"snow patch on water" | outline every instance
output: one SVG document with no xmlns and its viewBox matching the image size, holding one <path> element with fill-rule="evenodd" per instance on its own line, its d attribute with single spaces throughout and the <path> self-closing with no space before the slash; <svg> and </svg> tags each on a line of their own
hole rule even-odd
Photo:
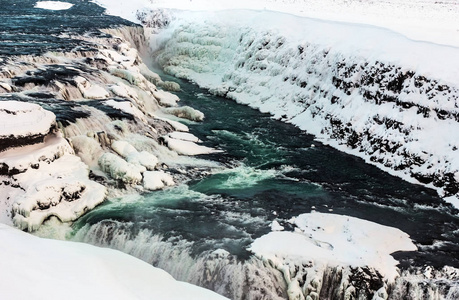
<svg viewBox="0 0 459 300">
<path fill-rule="evenodd" d="M 72 4 L 67 2 L 57 1 L 38 1 L 35 5 L 34 7 L 37 8 L 45 9 L 50 10 L 65 10 L 69 9 L 74 5 Z"/>
</svg>

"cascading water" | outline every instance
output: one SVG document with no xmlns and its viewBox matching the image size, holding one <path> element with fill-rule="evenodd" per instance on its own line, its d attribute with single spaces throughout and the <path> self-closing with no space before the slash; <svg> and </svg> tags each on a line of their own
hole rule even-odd
<svg viewBox="0 0 459 300">
<path fill-rule="evenodd" d="M 439 270 L 446 264 L 457 266 L 455 254 L 457 235 L 457 219 L 452 208 L 442 202 L 431 190 L 402 181 L 366 164 L 361 160 L 342 153 L 323 145 L 293 126 L 272 120 L 268 115 L 206 93 L 195 86 L 181 81 L 182 90 L 179 94 L 184 104 L 194 106 L 205 113 L 206 119 L 203 124 L 189 123 L 190 130 L 208 145 L 226 150 L 224 154 L 214 154 L 204 157 L 227 165 L 207 176 L 189 181 L 184 185 L 149 194 L 113 199 L 81 218 L 74 226 L 74 239 L 124 251 L 165 269 L 177 278 L 210 288 L 234 299 L 287 299 L 288 291 L 284 278 L 297 278 L 307 294 L 315 291 L 322 298 L 360 297 L 367 298 L 377 294 L 384 298 L 385 292 L 392 299 L 400 299 L 411 293 L 416 300 L 431 294 L 447 296 L 457 293 L 454 274 L 448 278 L 444 289 L 441 282 L 426 278 L 413 280 L 414 273 L 421 272 L 426 258 Z M 373 269 L 333 268 L 317 269 L 292 265 L 284 270 L 277 270 L 270 262 L 258 259 L 246 250 L 255 239 L 269 232 L 271 222 L 275 219 L 288 226 L 284 221 L 299 214 L 314 210 L 349 215 L 399 228 L 409 234 L 419 247 L 419 252 L 396 254 L 407 274 L 392 284 L 385 283 Z M 430 248 L 439 235 L 449 242 Z"/>
<path fill-rule="evenodd" d="M 181 119 L 204 144 L 225 151 L 191 158 L 179 155 L 162 144 L 174 126 L 160 118 L 145 120 L 156 112 L 167 113 L 159 104 L 173 105 L 176 99 L 155 88 L 152 84 L 178 90 L 175 83 L 166 83 L 143 67 L 132 49 L 127 49 L 122 38 L 113 38 L 110 34 L 121 35 L 142 53 L 144 38 L 140 27 L 111 28 L 103 33 L 92 31 L 108 20 L 116 24 L 125 22 L 107 17 L 93 16 L 94 24 L 75 29 L 76 16 L 66 20 L 55 16 L 51 39 L 54 45 L 42 41 L 33 51 L 25 43 L 14 54 L 38 54 L 57 49 L 75 51 L 34 57 L 10 58 L 1 61 L 2 65 L 11 64 L 9 69 L 2 68 L 1 79 L 8 81 L 1 88 L 13 93 L 0 97 L 1 101 L 14 99 L 38 103 L 55 114 L 63 132 L 72 141 L 74 149 L 91 168 L 92 178 L 109 186 L 109 199 L 68 227 L 61 227 L 51 219 L 36 234 L 60 237 L 64 231 L 69 239 L 121 250 L 166 270 L 176 278 L 212 289 L 233 299 L 386 299 L 457 298 L 459 293 L 457 248 L 459 239 L 457 210 L 437 196 L 435 191 L 405 182 L 367 164 L 363 160 L 343 153 L 324 145 L 294 126 L 273 120 L 270 116 L 208 93 L 185 81 L 179 81 L 182 88 L 178 93 L 182 103 L 200 110 L 206 115 L 203 123 Z M 330 266 L 317 264 L 311 260 L 275 262 L 253 254 L 249 249 L 255 240 L 267 234 L 277 226 L 287 231 L 299 230 L 289 220 L 312 211 L 350 216 L 397 228 L 410 235 L 419 250 L 393 254 L 400 262 L 401 276 L 394 282 L 389 282 L 372 266 Z M 138 151 L 145 151 L 155 154 L 161 162 L 157 169 L 168 171 L 179 184 L 161 191 L 149 192 L 137 185 L 119 184 L 98 169 L 97 159 L 104 151 L 113 153 L 112 141 L 122 141 L 131 145 Z M 195 37 L 190 32 L 183 32 L 177 40 L 194 42 L 202 46 L 191 49 L 180 49 L 180 54 L 214 57 L 216 68 L 225 69 L 225 58 L 235 50 L 252 55 L 236 64 L 238 69 L 248 68 L 257 73 L 264 71 L 273 58 L 265 51 L 256 52 L 257 47 L 282 47 L 286 39 L 268 39 L 273 35 L 268 34 L 256 42 L 253 32 L 241 39 L 246 48 L 235 48 L 235 44 L 222 44 L 226 34 L 209 26 L 207 34 L 215 38 Z M 270 74 L 301 92 L 296 99 L 300 104 L 309 83 L 298 78 L 281 78 L 279 69 L 269 68 Z M 243 86 L 250 83 L 250 76 L 238 72 L 225 78 Z M 84 1 L 73 10 L 79 17 L 95 4 Z M 266 76 L 255 90 L 245 91 L 257 95 L 270 88 Z M 230 86 L 212 90 L 215 94 L 245 93 Z M 112 107 L 128 100 L 137 115 Z M 21 38 L 33 39 L 34 34 L 45 37 L 46 30 L 38 26 L 36 32 L 29 32 Z M 209 65 L 188 61 L 197 70 L 209 72 Z M 0 55 L 4 54 L 15 40 L 0 45 Z M 25 8 L 33 19 L 32 1 L 25 1 Z M 80 39 L 64 39 L 62 35 L 70 32 Z M 63 30 L 60 22 L 70 22 L 69 31 Z M 323 53 L 312 47 L 311 51 L 319 58 Z M 295 58 L 307 50 L 298 48 L 295 52 Z M 177 80 L 162 73 L 164 79 Z M 338 86 L 345 89 L 346 85 L 339 81 Z M 240 31 L 231 35 L 239 39 Z M 213 76 L 203 76 L 209 81 Z"/>
</svg>

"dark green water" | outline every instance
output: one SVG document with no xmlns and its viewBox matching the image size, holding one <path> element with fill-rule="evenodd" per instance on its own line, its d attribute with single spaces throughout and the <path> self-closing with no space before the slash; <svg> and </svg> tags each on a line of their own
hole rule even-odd
<svg viewBox="0 0 459 300">
<path fill-rule="evenodd" d="M 438 197 L 435 192 L 419 185 L 410 184 L 387 174 L 357 158 L 337 151 L 316 141 L 312 137 L 291 125 L 273 120 L 270 116 L 223 98 L 213 96 L 187 82 L 179 81 L 183 90 L 178 94 L 182 105 L 189 105 L 205 113 L 205 122 L 188 124 L 192 133 L 198 136 L 206 145 L 224 150 L 224 153 L 205 156 L 203 158 L 215 160 L 230 166 L 226 170 L 174 188 L 123 199 L 114 199 L 87 214 L 75 226 L 76 232 L 84 226 L 83 235 L 98 235 L 94 242 L 124 249 L 122 243 L 136 239 L 139 233 L 159 236 L 164 240 L 190 242 L 191 255 L 198 256 L 204 251 L 222 248 L 242 259 L 248 258 L 251 254 L 245 250 L 254 239 L 270 231 L 270 223 L 276 219 L 282 221 L 312 210 L 352 216 L 398 228 L 410 235 L 421 250 L 416 253 L 396 254 L 404 266 L 431 264 L 439 267 L 445 265 L 459 266 L 458 256 L 459 222 L 457 211 Z M 121 229 L 123 237 L 115 245 L 110 241 Z M 99 225 L 99 231 L 87 232 L 89 224 L 93 230 Z M 438 246 L 429 248 L 434 242 Z"/>
</svg>

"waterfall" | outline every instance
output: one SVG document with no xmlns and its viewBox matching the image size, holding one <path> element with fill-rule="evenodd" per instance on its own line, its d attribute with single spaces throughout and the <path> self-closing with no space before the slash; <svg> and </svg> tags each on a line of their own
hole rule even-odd
<svg viewBox="0 0 459 300">
<path fill-rule="evenodd" d="M 75 234 L 73 240 L 116 249 L 132 255 L 166 271 L 178 280 L 184 281 L 213 290 L 232 299 L 273 299 L 287 299 L 286 286 L 281 272 L 261 260 L 254 257 L 242 262 L 224 250 L 219 250 L 197 254 L 193 254 L 191 248 L 193 242 L 183 240 L 178 237 L 166 239 L 147 229 L 134 229 L 136 224 L 107 220 L 93 225 L 86 225 Z"/>
</svg>

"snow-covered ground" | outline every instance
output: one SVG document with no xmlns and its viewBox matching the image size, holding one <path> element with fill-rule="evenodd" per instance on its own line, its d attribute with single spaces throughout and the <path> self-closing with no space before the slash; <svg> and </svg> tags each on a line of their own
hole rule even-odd
<svg viewBox="0 0 459 300">
<path fill-rule="evenodd" d="M 43 239 L 25 233 L 0 223 L 0 278 L 1 299 L 8 299 L 123 299 L 193 299 L 197 300 L 208 299 L 228 299 L 213 292 L 182 282 L 176 281 L 167 273 L 127 254 L 114 250 L 101 248 L 80 243 Z"/>
<path fill-rule="evenodd" d="M 252 0 L 248 1 L 240 0 L 227 0 L 223 1 L 201 0 L 135 0 L 128 3 L 122 1 L 116 2 L 108 0 L 93 0 L 108 8 L 108 12 L 115 15 L 119 15 L 134 22 L 139 22 L 136 18 L 136 10 L 147 7 L 154 8 L 168 8 L 197 11 L 239 9 L 266 10 L 282 12 L 310 18 L 371 25 L 389 29 L 401 33 L 414 40 L 428 41 L 446 45 L 459 46 L 459 1 L 455 0 L 436 1 L 432 0 L 409 0 L 405 1 L 389 0 L 384 1 L 376 0 Z"/>
</svg>

